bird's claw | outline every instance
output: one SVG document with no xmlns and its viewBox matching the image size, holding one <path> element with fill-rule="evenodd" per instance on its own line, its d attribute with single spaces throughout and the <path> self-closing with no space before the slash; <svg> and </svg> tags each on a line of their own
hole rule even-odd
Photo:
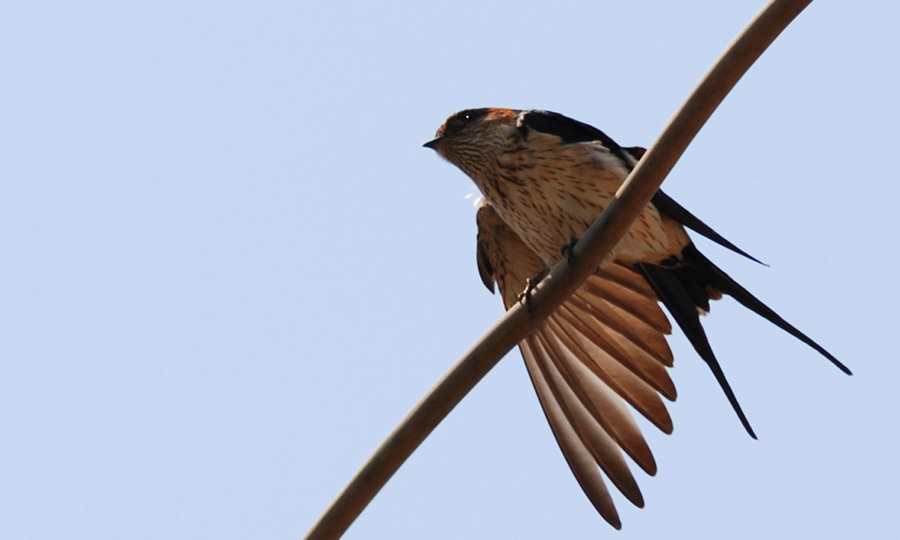
<svg viewBox="0 0 900 540">
<path fill-rule="evenodd" d="M 579 240 L 576 236 L 572 235 L 568 244 L 564 245 L 560 250 L 561 254 L 565 256 L 570 266 L 574 266 L 576 261 L 573 250 L 575 246 Z"/>
<path fill-rule="evenodd" d="M 549 268 L 544 270 L 534 277 L 526 280 L 526 289 L 520 293 L 517 298 L 520 303 L 524 304 L 529 314 L 533 316 L 532 292 L 536 289 L 537 285 L 549 274 Z"/>
</svg>

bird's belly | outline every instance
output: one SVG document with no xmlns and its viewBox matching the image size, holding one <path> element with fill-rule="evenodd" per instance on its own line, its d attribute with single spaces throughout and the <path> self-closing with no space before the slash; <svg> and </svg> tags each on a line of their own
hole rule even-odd
<svg viewBox="0 0 900 540">
<path fill-rule="evenodd" d="M 592 168 L 585 170 L 570 167 L 553 170 L 530 169 L 529 174 L 519 174 L 500 183 L 482 190 L 486 198 L 493 204 L 504 221 L 550 266 L 563 258 L 562 248 L 570 244 L 573 238 L 580 239 L 591 224 L 609 204 L 625 177 L 615 171 Z M 627 263 L 657 262 L 680 251 L 689 240 L 680 225 L 662 216 L 653 205 L 649 204 L 613 250 L 609 259 Z"/>
<path fill-rule="evenodd" d="M 607 205 L 595 209 L 593 213 L 571 212 L 533 213 L 528 211 L 522 212 L 515 209 L 506 213 L 505 219 L 519 234 L 525 243 L 530 247 L 549 265 L 557 263 L 563 257 L 563 248 L 571 243 L 573 239 L 580 239 Z M 611 252 L 610 259 L 628 263 L 647 262 L 658 262 L 672 254 L 680 252 L 682 245 L 674 250 L 662 220 L 654 207 L 647 207 Z"/>
</svg>

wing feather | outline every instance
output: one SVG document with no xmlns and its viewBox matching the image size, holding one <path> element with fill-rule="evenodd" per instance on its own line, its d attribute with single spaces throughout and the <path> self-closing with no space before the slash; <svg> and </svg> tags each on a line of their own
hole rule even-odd
<svg viewBox="0 0 900 540">
<path fill-rule="evenodd" d="M 560 324 L 555 316 L 551 316 L 547 321 L 549 332 L 554 338 L 562 343 L 565 349 L 556 355 L 561 360 L 570 360 L 567 364 L 579 364 L 571 369 L 586 369 L 595 375 L 606 389 L 613 391 L 665 433 L 672 430 L 671 420 L 664 404 L 656 390 L 638 377 L 613 354 L 581 335 L 572 327 Z"/>
<path fill-rule="evenodd" d="M 537 332 L 536 337 L 548 354 L 544 357 L 538 357 L 539 366 L 557 398 L 569 423 L 591 452 L 600 468 L 620 491 L 636 506 L 643 507 L 643 498 L 627 464 L 615 434 L 616 428 L 628 422 L 620 422 L 622 415 L 631 420 L 629 411 L 621 406 L 621 402 L 604 384 L 593 384 L 583 378 L 593 376 L 588 372 L 576 372 L 577 362 L 567 362 L 563 360 L 567 352 L 564 346 L 552 332 Z M 597 402 L 608 409 L 602 414 L 593 414 L 588 408 Z M 588 388 L 592 391 L 590 396 L 585 395 Z"/>
<path fill-rule="evenodd" d="M 662 364 L 668 366 L 672 366 L 673 356 L 664 336 L 659 330 L 644 324 L 632 312 L 606 300 L 601 296 L 587 293 L 583 290 L 578 290 L 573 296 L 572 306 L 577 306 L 586 314 L 605 326 L 623 340 L 642 350 Z"/>
<path fill-rule="evenodd" d="M 665 420 L 652 420 L 664 423 L 668 418 L 668 414 L 658 394 L 598 348 L 586 349 L 554 321 L 549 319 L 546 330 L 542 329 L 537 334 L 551 345 L 552 358 L 568 384 L 598 423 L 602 425 L 634 461 L 649 474 L 655 474 L 655 461 L 641 434 L 640 430 L 623 399 L 648 417 L 663 416 Z"/>
<path fill-rule="evenodd" d="M 528 370 L 549 424 L 568 464 L 580 486 L 601 516 L 616 529 L 621 529 L 621 522 L 610 493 L 597 466 L 594 456 L 567 418 L 553 390 L 539 365 L 539 358 L 546 358 L 547 353 L 537 341 L 536 337 L 531 335 L 520 346 Z"/>
<path fill-rule="evenodd" d="M 568 325 L 579 334 L 581 339 L 588 341 L 591 345 L 611 356 L 638 377 L 651 386 L 669 400 L 674 400 L 676 396 L 676 390 L 665 366 L 631 343 L 621 340 L 617 342 L 609 336 L 603 326 L 590 319 L 590 314 L 583 311 L 575 304 L 562 306 L 557 315 Z"/>
<path fill-rule="evenodd" d="M 637 506 L 643 506 L 643 497 L 627 462 L 626 455 L 646 473 L 653 475 L 657 469 L 655 460 L 632 413 L 632 408 L 665 433 L 672 432 L 672 422 L 662 398 L 675 399 L 676 391 L 667 370 L 672 364 L 672 354 L 665 339 L 672 327 L 658 304 L 658 296 L 642 275 L 623 265 L 612 263 L 605 266 L 592 276 L 555 312 L 519 345 L 529 374 L 556 439 L 579 484 L 602 516 L 616 528 L 621 526 L 611 495 L 603 480 L 604 474 L 627 499 Z M 489 203 L 484 203 L 478 211 L 478 269 L 483 282 L 492 291 L 495 285 L 507 310 L 517 302 L 528 281 L 546 270 L 545 264 L 502 220 Z"/>
</svg>

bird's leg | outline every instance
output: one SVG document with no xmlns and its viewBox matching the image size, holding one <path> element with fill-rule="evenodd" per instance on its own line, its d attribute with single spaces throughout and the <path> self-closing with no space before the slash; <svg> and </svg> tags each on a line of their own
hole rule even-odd
<svg viewBox="0 0 900 540">
<path fill-rule="evenodd" d="M 533 316 L 531 297 L 532 293 L 537 286 L 550 272 L 550 268 L 546 268 L 534 277 L 526 280 L 526 289 L 520 293 L 517 298 L 519 302 L 524 304 L 529 313 Z"/>
<path fill-rule="evenodd" d="M 524 291 L 518 295 L 518 300 L 524 304 L 529 313 L 533 315 L 531 299 L 531 295 L 533 291 L 541 281 L 549 274 L 551 269 L 548 267 L 532 278 L 526 281 L 526 287 Z M 562 255 L 566 257 L 570 266 L 575 265 L 575 258 L 572 250 L 579 240 L 576 236 L 572 235 L 569 243 L 563 246 L 560 250 Z"/>
<path fill-rule="evenodd" d="M 579 240 L 576 236 L 572 235 L 570 239 L 569 243 L 561 247 L 560 251 L 563 256 L 565 256 L 570 266 L 575 266 L 575 259 L 573 251 L 574 247 Z"/>
</svg>

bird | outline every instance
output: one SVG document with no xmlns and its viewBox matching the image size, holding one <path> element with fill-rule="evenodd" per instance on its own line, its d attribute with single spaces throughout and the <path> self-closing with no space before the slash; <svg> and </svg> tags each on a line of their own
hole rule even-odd
<svg viewBox="0 0 900 540">
<path fill-rule="evenodd" d="M 710 302 L 727 295 L 809 346 L 849 376 L 852 372 L 838 359 L 763 303 L 702 254 L 688 235 L 688 229 L 754 262 L 760 262 L 711 228 L 659 189 L 608 257 L 569 298 L 518 344 L 549 425 L 575 478 L 598 513 L 617 530 L 622 523 L 603 475 L 633 504 L 643 508 L 644 500 L 624 456 L 652 477 L 657 471 L 656 462 L 628 406 L 668 435 L 674 428 L 663 399 L 674 402 L 677 392 L 667 370 L 673 366 L 673 355 L 665 338 L 673 329 L 660 304 L 664 306 L 703 361 L 707 364 L 748 435 L 757 438 L 712 349 L 699 317 L 710 312 Z M 471 178 L 483 197 L 477 212 L 477 266 L 482 283 L 492 292 L 497 289 L 506 310 L 525 299 L 536 282 L 546 276 L 602 212 L 646 150 L 640 147 L 622 147 L 597 128 L 552 111 L 476 108 L 452 114 L 425 145 Z"/>
</svg>

